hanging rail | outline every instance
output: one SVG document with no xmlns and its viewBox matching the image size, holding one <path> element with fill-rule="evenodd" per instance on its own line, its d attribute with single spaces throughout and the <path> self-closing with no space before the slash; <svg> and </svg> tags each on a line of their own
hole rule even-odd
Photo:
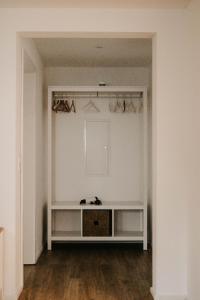
<svg viewBox="0 0 200 300">
<path fill-rule="evenodd" d="M 82 98 L 80 99 L 87 98 L 97 98 L 116 99 L 122 98 L 125 99 L 132 99 L 134 98 L 139 99 L 143 99 L 143 92 L 54 92 L 53 95 L 53 99 L 56 100 L 62 100 L 70 98 Z"/>
</svg>

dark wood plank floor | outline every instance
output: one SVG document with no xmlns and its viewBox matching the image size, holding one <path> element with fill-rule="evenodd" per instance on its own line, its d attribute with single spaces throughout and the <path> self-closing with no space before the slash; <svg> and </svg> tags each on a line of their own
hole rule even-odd
<svg viewBox="0 0 200 300">
<path fill-rule="evenodd" d="M 85 245 L 75 244 L 73 245 L 59 244 L 54 246 L 52 252 L 44 251 L 36 266 L 25 266 L 25 284 L 24 289 L 19 299 L 22 300 L 111 300 L 152 300 L 149 290 L 151 285 L 151 252 L 142 252 L 142 246 L 138 245 L 116 244 L 89 244 Z"/>
</svg>

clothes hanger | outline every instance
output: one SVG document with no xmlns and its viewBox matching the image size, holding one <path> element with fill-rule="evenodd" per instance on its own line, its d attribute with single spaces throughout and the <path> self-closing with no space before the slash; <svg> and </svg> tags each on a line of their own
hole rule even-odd
<svg viewBox="0 0 200 300">
<path fill-rule="evenodd" d="M 76 108 L 74 99 L 73 98 L 70 108 L 70 112 L 72 112 L 76 113 Z"/>
<path fill-rule="evenodd" d="M 136 112 L 138 113 L 142 113 L 143 111 L 143 99 L 142 101 L 139 97 L 138 99 L 137 97 L 136 102 L 137 100 L 136 105 Z"/>
<path fill-rule="evenodd" d="M 111 113 L 115 112 L 115 107 L 116 103 L 115 105 L 114 101 L 110 101 L 109 104 L 109 108 L 110 112 L 113 112 Z"/>
<path fill-rule="evenodd" d="M 123 103 L 123 112 L 127 111 L 126 110 L 126 100 L 124 98 Z"/>
<path fill-rule="evenodd" d="M 115 107 L 114 112 L 119 113 L 121 112 L 121 114 L 124 110 L 124 105 L 118 100 L 117 99 Z"/>
<path fill-rule="evenodd" d="M 56 111 L 58 104 L 59 100 L 56 101 L 56 100 L 53 101 L 52 110 L 55 111 Z"/>
<path fill-rule="evenodd" d="M 88 103 L 84 106 L 83 107 L 82 109 L 86 112 L 100 112 L 99 108 L 98 108 L 94 102 L 90 99 Z"/>
<path fill-rule="evenodd" d="M 136 113 L 137 110 L 133 100 L 131 100 L 128 105 L 128 112 L 132 113 Z"/>
<path fill-rule="evenodd" d="M 68 100 L 55 100 L 53 106 L 52 105 L 52 110 L 56 112 L 56 113 L 59 112 L 70 112 L 70 108 L 68 102 Z"/>
<path fill-rule="evenodd" d="M 131 102 L 126 100 L 123 101 L 125 101 L 124 110 L 125 113 L 130 113 L 131 112 L 131 108 L 130 105 L 131 107 Z"/>
</svg>

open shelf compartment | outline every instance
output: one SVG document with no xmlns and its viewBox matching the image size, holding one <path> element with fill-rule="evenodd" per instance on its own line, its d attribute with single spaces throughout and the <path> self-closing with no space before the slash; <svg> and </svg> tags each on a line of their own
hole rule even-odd
<svg viewBox="0 0 200 300">
<path fill-rule="evenodd" d="M 143 212 L 140 210 L 128 210 L 123 209 L 119 210 L 114 210 L 114 227 L 113 231 L 114 237 L 123 239 L 124 240 L 144 241 L 143 240 L 144 236 L 143 229 Z"/>
<path fill-rule="evenodd" d="M 67 240 L 71 240 L 79 238 L 81 238 L 81 210 L 52 210 L 52 240 L 54 241 Z"/>
</svg>

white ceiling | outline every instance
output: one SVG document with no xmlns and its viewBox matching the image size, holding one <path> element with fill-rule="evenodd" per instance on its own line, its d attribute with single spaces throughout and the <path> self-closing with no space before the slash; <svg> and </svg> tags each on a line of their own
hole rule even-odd
<svg viewBox="0 0 200 300">
<path fill-rule="evenodd" d="M 51 7 L 56 8 L 60 7 L 73 8 L 173 8 L 183 8 L 187 6 L 190 0 L 0 0 L 0 7 L 22 7 L 26 8 L 31 7 Z"/>
<path fill-rule="evenodd" d="M 151 63 L 152 55 L 152 44 L 151 39 L 132 39 L 124 38 L 120 39 L 114 38 L 58 38 L 44 38 L 46 39 L 38 38 L 34 40 L 44 62 L 45 66 L 50 66 L 57 67 L 55 66 L 82 67 L 142 67 L 147 66 Z"/>
</svg>

